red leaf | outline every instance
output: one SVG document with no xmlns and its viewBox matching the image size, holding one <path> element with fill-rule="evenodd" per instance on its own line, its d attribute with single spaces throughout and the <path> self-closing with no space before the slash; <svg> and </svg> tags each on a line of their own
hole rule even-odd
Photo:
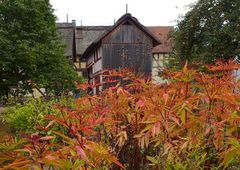
<svg viewBox="0 0 240 170">
<path fill-rule="evenodd" d="M 178 118 L 174 117 L 171 117 L 171 118 L 176 124 L 180 126 L 180 122 Z"/>
<path fill-rule="evenodd" d="M 136 108 L 138 109 L 144 107 L 145 105 L 144 101 L 140 99 L 140 101 L 139 99 L 137 103 L 136 104 Z"/>
<path fill-rule="evenodd" d="M 208 127 L 206 130 L 205 135 L 208 135 L 210 133 L 211 127 Z"/>
<path fill-rule="evenodd" d="M 87 160 L 88 160 L 88 159 L 84 151 L 80 146 L 76 146 L 76 148 L 78 156 L 80 156 L 82 159 Z"/>
</svg>

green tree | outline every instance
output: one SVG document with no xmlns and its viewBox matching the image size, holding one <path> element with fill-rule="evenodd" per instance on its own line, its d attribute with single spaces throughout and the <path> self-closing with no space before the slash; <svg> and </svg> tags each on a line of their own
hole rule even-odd
<svg viewBox="0 0 240 170">
<path fill-rule="evenodd" d="M 175 39 L 175 53 L 178 58 L 179 59 L 185 62 L 186 58 L 189 61 L 200 61 L 204 63 L 211 63 L 218 59 L 225 60 L 233 58 L 240 54 L 240 0 L 199 0 L 196 4 L 192 5 L 189 11 L 178 24 L 174 35 Z"/>
<path fill-rule="evenodd" d="M 56 18 L 53 14 L 53 10 L 48 0 L 0 0 L 0 94 L 4 94 L 9 93 L 10 89 L 14 87 L 17 89 L 17 94 L 21 93 L 30 92 L 34 87 L 39 89 L 44 88 L 49 92 L 55 92 L 65 90 L 74 87 L 74 81 L 79 79 L 70 64 L 66 56 L 64 56 L 64 46 L 57 33 L 57 30 L 55 22 Z"/>
</svg>

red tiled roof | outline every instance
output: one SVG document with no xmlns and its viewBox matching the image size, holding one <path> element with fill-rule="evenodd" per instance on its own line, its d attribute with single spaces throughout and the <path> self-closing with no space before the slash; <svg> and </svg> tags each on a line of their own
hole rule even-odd
<svg viewBox="0 0 240 170">
<path fill-rule="evenodd" d="M 155 36 L 156 37 L 160 40 L 161 44 L 153 48 L 153 53 L 168 53 L 172 52 L 173 41 L 169 38 L 169 33 L 174 30 L 174 27 L 172 26 L 149 26 L 147 27 Z"/>
</svg>

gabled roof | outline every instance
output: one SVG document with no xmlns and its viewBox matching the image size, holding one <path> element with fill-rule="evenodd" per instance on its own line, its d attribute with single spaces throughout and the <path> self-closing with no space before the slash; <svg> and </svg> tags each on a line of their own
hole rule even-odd
<svg viewBox="0 0 240 170">
<path fill-rule="evenodd" d="M 91 44 L 95 41 L 97 37 L 99 37 L 105 33 L 110 27 L 111 26 L 77 26 L 76 29 L 76 33 L 75 37 L 76 41 L 76 54 L 78 55 L 82 55 L 84 52 L 89 46 Z"/>
<path fill-rule="evenodd" d="M 154 47 L 152 51 L 154 53 L 171 53 L 172 51 L 173 44 L 173 40 L 170 36 L 170 34 L 174 31 L 174 27 L 172 26 L 150 26 L 148 27 L 147 27 L 155 36 L 159 38 L 162 43 L 163 44 L 160 44 Z"/>
<path fill-rule="evenodd" d="M 66 56 L 72 56 L 73 54 L 73 42 L 74 38 L 73 35 L 74 37 L 73 30 L 73 24 L 71 23 L 57 23 L 57 28 L 59 29 L 57 29 L 60 34 L 61 39 L 62 37 L 63 43 L 65 43 L 66 44 L 65 53 Z"/>
<path fill-rule="evenodd" d="M 153 41 L 153 46 L 156 46 L 162 43 L 160 41 L 158 38 L 156 38 L 154 34 L 153 34 L 144 26 L 134 17 L 130 14 L 128 13 L 126 14 L 125 14 L 111 27 L 103 34 L 94 41 L 85 51 L 82 56 L 82 58 L 86 58 L 89 54 L 90 53 L 101 43 L 102 39 L 103 39 L 108 35 L 115 29 L 120 25 L 126 21 L 129 20 L 134 23 L 137 27 L 150 37 Z"/>
</svg>

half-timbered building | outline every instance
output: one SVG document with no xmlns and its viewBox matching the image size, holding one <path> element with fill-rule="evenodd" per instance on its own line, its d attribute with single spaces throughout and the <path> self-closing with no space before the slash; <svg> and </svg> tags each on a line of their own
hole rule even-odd
<svg viewBox="0 0 240 170">
<path fill-rule="evenodd" d="M 125 14 L 112 26 L 76 26 L 75 21 L 71 23 L 57 23 L 58 29 L 62 36 L 63 40 L 67 45 L 66 51 L 65 52 L 72 62 L 74 67 L 77 71 L 91 82 L 95 81 L 97 82 L 101 81 L 100 71 L 104 69 L 125 68 L 131 68 L 135 71 L 147 75 L 152 75 L 152 78 L 157 81 L 161 81 L 158 75 L 159 68 L 163 68 L 164 64 L 172 50 L 172 41 L 168 37 L 169 33 L 174 30 L 172 26 L 144 26 L 134 17 L 130 14 Z"/>
</svg>

